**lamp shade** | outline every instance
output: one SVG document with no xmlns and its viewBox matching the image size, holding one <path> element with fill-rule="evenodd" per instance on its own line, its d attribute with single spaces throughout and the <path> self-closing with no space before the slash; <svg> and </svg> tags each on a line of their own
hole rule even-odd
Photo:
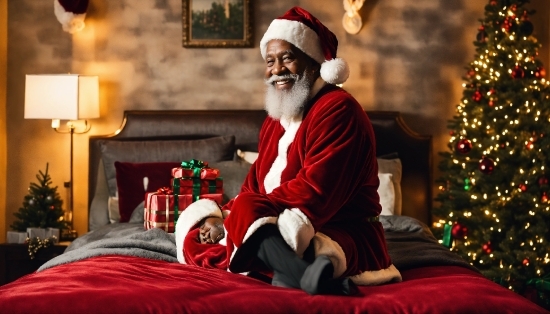
<svg viewBox="0 0 550 314">
<path fill-rule="evenodd" d="M 26 75 L 25 90 L 25 98 L 24 119 L 48 119 L 75 120 L 93 118 L 99 118 L 99 85 L 97 76 L 92 76 L 72 74 L 43 74 L 39 75 Z"/>
</svg>

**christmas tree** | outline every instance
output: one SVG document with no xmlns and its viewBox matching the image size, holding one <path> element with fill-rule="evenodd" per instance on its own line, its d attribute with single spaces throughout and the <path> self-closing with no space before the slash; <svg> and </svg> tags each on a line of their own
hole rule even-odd
<svg viewBox="0 0 550 314">
<path fill-rule="evenodd" d="M 28 227 L 43 228 L 54 228 L 63 229 L 67 228 L 67 224 L 63 219 L 64 212 L 62 209 L 62 201 L 57 191 L 57 187 L 51 187 L 50 184 L 52 183 L 50 175 L 48 173 L 48 163 L 44 174 L 40 169 L 37 175 L 38 183 L 31 183 L 29 189 L 29 194 L 24 197 L 23 206 L 14 214 L 18 219 L 11 226 L 12 230 L 24 232 Z"/>
<path fill-rule="evenodd" d="M 440 190 L 436 198 L 438 205 L 434 210 L 434 221 L 433 230 L 443 244 L 455 251 L 480 270 L 485 276 L 518 293 L 525 294 L 527 289 L 535 289 L 541 299 L 547 301 L 549 293 L 542 280 L 546 275 L 546 286 L 550 275 L 550 213 L 548 201 L 549 188 L 550 120 L 549 82 L 545 80 L 545 70 L 542 63 L 537 57 L 540 46 L 533 34 L 534 28 L 528 17 L 535 13 L 527 9 L 525 0 L 491 0 L 485 7 L 485 16 L 481 21 L 475 43 L 476 49 L 475 60 L 467 66 L 463 86 L 463 96 L 454 116 L 448 125 L 450 132 L 449 151 L 441 153 L 442 159 L 439 168 L 443 176 L 437 180 Z"/>
</svg>

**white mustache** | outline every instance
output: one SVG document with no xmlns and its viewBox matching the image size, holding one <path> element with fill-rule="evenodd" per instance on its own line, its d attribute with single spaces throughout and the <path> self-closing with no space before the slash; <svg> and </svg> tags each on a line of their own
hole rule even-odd
<svg viewBox="0 0 550 314">
<path fill-rule="evenodd" d="M 299 75 L 297 74 L 286 74 L 281 76 L 277 75 L 273 75 L 268 79 L 265 80 L 265 83 L 268 85 L 274 84 L 275 82 L 283 80 L 292 80 L 296 81 L 299 79 Z"/>
</svg>

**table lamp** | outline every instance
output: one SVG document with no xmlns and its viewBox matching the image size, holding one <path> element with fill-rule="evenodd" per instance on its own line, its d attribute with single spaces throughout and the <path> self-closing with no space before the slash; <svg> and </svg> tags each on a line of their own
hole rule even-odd
<svg viewBox="0 0 550 314">
<path fill-rule="evenodd" d="M 61 239 L 74 239 L 77 235 L 73 227 L 73 145 L 73 135 L 85 133 L 90 130 L 90 124 L 85 120 L 83 130 L 76 130 L 75 121 L 99 117 L 99 89 L 98 76 L 93 76 L 73 74 L 41 74 L 37 75 L 26 75 L 24 117 L 26 119 L 52 119 L 52 127 L 57 133 L 70 133 L 70 177 L 69 182 L 65 182 L 64 186 L 69 188 L 69 207 L 65 215 L 70 228 L 65 235 L 61 235 Z M 66 129 L 60 129 L 60 120 L 67 120 Z"/>
</svg>

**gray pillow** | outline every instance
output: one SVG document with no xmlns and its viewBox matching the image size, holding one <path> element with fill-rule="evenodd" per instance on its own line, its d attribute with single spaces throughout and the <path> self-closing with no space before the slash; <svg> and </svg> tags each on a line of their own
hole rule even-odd
<svg viewBox="0 0 550 314">
<path fill-rule="evenodd" d="M 220 175 L 223 179 L 223 199 L 222 204 L 226 203 L 231 199 L 235 197 L 240 191 L 242 185 L 250 169 L 251 164 L 239 159 L 235 161 L 229 161 L 215 162 L 209 163 L 209 167 L 214 168 L 220 170 Z"/>
<path fill-rule="evenodd" d="M 128 162 L 180 162 L 184 160 L 197 159 L 210 162 L 215 162 L 233 159 L 235 148 L 234 149 L 235 136 L 224 136 L 195 140 L 177 140 L 155 141 L 113 141 L 105 140 L 99 142 L 108 187 L 110 196 L 115 196 L 117 188 L 116 179 L 116 170 L 114 165 L 115 161 Z"/>
</svg>

